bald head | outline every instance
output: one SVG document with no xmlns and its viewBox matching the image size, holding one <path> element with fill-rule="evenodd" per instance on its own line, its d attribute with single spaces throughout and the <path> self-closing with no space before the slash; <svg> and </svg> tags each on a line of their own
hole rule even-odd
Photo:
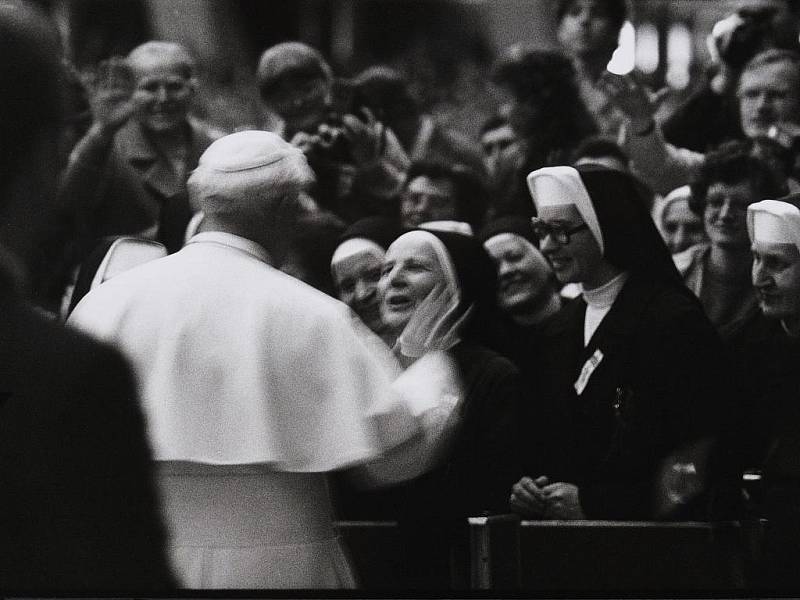
<svg viewBox="0 0 800 600">
<path fill-rule="evenodd" d="M 162 41 L 149 41 L 133 49 L 127 57 L 127 62 L 134 72 L 135 76 L 139 77 L 150 72 L 155 68 L 173 68 L 182 73 L 187 80 L 194 75 L 196 66 L 193 58 L 186 48 L 178 43 Z"/>
</svg>

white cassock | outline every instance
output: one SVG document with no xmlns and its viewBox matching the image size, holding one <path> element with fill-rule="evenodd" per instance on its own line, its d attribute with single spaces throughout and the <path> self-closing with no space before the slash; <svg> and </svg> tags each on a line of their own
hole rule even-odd
<svg viewBox="0 0 800 600">
<path fill-rule="evenodd" d="M 353 329 L 345 306 L 268 265 L 269 257 L 258 244 L 231 234 L 208 232 L 196 235 L 179 253 L 140 266 L 107 282 L 88 294 L 77 306 L 69 323 L 119 347 L 134 365 L 155 459 L 175 571 L 186 588 L 311 588 L 354 587 L 354 578 L 334 530 L 325 472 L 363 463 L 415 434 L 417 422 L 395 402 L 390 390 L 392 374 L 378 362 Z"/>
</svg>

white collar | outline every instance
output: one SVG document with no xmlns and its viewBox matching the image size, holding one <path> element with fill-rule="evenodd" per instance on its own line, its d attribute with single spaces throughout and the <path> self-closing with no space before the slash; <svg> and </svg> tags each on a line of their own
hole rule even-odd
<svg viewBox="0 0 800 600">
<path fill-rule="evenodd" d="M 259 244 L 246 238 L 231 233 L 216 231 L 206 231 L 194 235 L 186 244 L 199 243 L 209 243 L 221 245 L 239 250 L 269 265 L 272 265 L 272 259 L 268 252 Z"/>
<path fill-rule="evenodd" d="M 606 283 L 598 287 L 591 290 L 582 290 L 583 297 L 588 306 L 599 309 L 610 307 L 614 302 L 628 279 L 629 275 L 627 272 L 623 272 Z"/>
</svg>

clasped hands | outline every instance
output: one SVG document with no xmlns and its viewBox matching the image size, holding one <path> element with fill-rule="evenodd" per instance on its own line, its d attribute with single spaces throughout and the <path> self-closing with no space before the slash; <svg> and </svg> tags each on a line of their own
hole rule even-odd
<svg viewBox="0 0 800 600">
<path fill-rule="evenodd" d="M 547 519 L 577 520 L 586 518 L 580 505 L 578 487 L 573 484 L 562 482 L 550 483 L 548 477 L 542 476 L 535 479 L 526 476 L 520 479 L 512 488 L 512 492 L 509 502 L 511 510 L 523 517 Z"/>
</svg>

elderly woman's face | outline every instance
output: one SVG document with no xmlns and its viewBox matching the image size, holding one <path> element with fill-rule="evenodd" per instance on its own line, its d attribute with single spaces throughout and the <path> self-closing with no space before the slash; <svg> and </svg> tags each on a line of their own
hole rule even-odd
<svg viewBox="0 0 800 600">
<path fill-rule="evenodd" d="M 338 260 L 332 267 L 333 277 L 339 299 L 350 307 L 367 326 L 376 333 L 382 330 L 384 325 L 380 313 L 380 301 L 378 295 L 378 283 L 380 279 L 383 260 L 377 253 L 365 250 Z"/>
<path fill-rule="evenodd" d="M 540 207 L 539 214 L 540 218 L 548 225 L 568 231 L 584 226 L 570 235 L 568 243 L 562 243 L 557 240 L 554 235 L 547 235 L 540 239 L 540 250 L 547 259 L 561 284 L 577 282 L 585 283 L 593 281 L 599 268 L 603 262 L 603 258 L 600 247 L 575 206 L 571 205 Z"/>
<path fill-rule="evenodd" d="M 755 198 L 752 188 L 748 182 L 741 182 L 733 184 L 718 182 L 709 186 L 706 196 L 703 221 L 706 232 L 712 245 L 730 248 L 746 248 L 750 245 L 746 223 L 747 206 L 760 198 Z"/>
<path fill-rule="evenodd" d="M 487 239 L 484 246 L 496 265 L 498 276 L 498 306 L 505 311 L 512 311 L 536 304 L 543 293 L 552 292 L 550 281 L 552 272 L 544 257 L 526 240 L 515 233 L 503 233 Z"/>
<path fill-rule="evenodd" d="M 421 303 L 430 293 L 438 283 L 444 282 L 445 276 L 435 251 L 431 245 L 420 240 L 415 236 L 406 234 L 397 239 L 388 249 L 385 258 L 382 272 L 378 287 L 381 304 L 381 314 L 383 321 L 390 330 L 399 333 L 407 324 Z"/>
<path fill-rule="evenodd" d="M 702 219 L 690 209 L 687 198 L 681 198 L 674 201 L 665 209 L 663 217 L 663 232 L 667 246 L 672 254 L 680 252 L 693 245 L 699 244 L 705 240 L 704 224 Z"/>
<path fill-rule="evenodd" d="M 781 319 L 797 324 L 800 320 L 800 252 L 795 244 L 755 242 L 752 246 L 753 259 L 752 274 L 753 284 L 757 291 L 761 308 L 765 316 L 776 319 Z"/>
</svg>

